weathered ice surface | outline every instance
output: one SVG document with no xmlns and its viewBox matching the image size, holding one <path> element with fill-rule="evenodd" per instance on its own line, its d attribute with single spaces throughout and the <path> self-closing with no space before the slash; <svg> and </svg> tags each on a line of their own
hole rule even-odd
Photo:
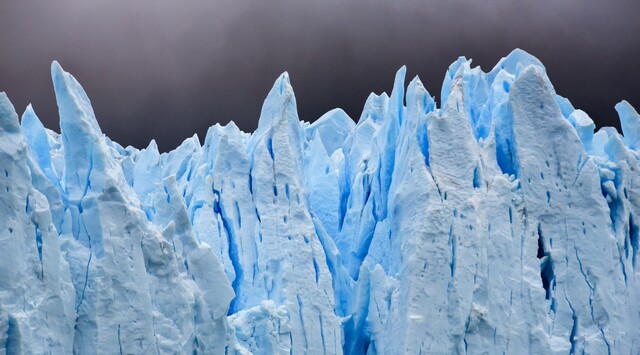
<svg viewBox="0 0 640 355">
<path fill-rule="evenodd" d="M 189 353 L 214 354 L 462 354 L 640 354 L 640 273 L 637 263 L 640 240 L 640 116 L 627 101 L 616 105 L 623 133 L 607 127 L 596 130 L 592 118 L 556 93 L 539 60 L 517 49 L 486 73 L 462 57 L 452 64 L 445 75 L 439 106 L 416 76 L 406 87 L 404 66 L 397 73 L 391 94 L 370 95 L 357 123 L 339 108 L 310 123 L 299 120 L 294 93 L 287 72 L 279 76 L 265 101 L 255 133 L 243 133 L 233 124 L 211 126 L 202 144 L 196 135 L 171 152 L 161 154 L 153 140 L 146 149 L 125 148 L 107 138 L 101 131 L 88 98 L 80 84 L 54 61 L 52 75 L 60 116 L 60 134 L 44 127 L 30 106 L 20 119 L 5 94 L 0 94 L 0 308 L 0 347 L 8 354 L 108 354 Z"/>
</svg>

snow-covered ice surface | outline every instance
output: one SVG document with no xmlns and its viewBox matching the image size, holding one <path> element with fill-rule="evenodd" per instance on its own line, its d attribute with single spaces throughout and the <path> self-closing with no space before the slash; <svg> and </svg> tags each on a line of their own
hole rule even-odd
<svg viewBox="0 0 640 355">
<path fill-rule="evenodd" d="M 45 128 L 29 106 L 20 120 L 5 94 L 0 95 L 0 347 L 8 354 L 150 354 L 343 354 L 640 354 L 640 270 L 637 259 L 640 242 L 640 116 L 626 101 L 617 105 L 623 134 L 610 127 L 596 131 L 592 118 L 555 92 L 539 60 L 517 49 L 486 73 L 462 57 L 450 66 L 444 79 L 440 109 L 417 77 L 405 88 L 405 68 L 398 70 L 391 95 L 371 95 L 357 124 L 339 108 L 310 124 L 298 119 L 294 93 L 286 73 L 279 77 L 265 100 L 256 132 L 243 134 L 234 124 L 211 126 L 202 145 L 195 135 L 173 151 L 161 154 L 153 140 L 146 149 L 124 148 L 107 138 L 101 131 L 85 92 L 77 81 L 54 61 L 51 73 L 59 109 L 61 135 Z"/>
</svg>

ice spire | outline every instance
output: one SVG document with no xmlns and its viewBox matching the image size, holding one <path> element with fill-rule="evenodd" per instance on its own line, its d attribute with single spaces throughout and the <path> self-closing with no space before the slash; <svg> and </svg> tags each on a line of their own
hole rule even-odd
<svg viewBox="0 0 640 355">
<path fill-rule="evenodd" d="M 636 150 L 640 148 L 640 116 L 633 106 L 626 101 L 623 100 L 615 106 L 619 116 L 625 143 L 632 149 Z"/>
</svg>

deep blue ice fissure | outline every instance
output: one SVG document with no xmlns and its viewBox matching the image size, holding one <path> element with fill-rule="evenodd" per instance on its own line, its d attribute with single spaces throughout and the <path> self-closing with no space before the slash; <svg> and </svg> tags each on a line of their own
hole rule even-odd
<svg viewBox="0 0 640 355">
<path fill-rule="evenodd" d="M 627 101 L 617 105 L 623 133 L 607 127 L 596 130 L 592 119 L 555 91 L 540 60 L 517 49 L 486 73 L 463 57 L 452 64 L 445 75 L 439 108 L 417 76 L 405 87 L 406 68 L 397 71 L 391 94 L 369 95 L 357 124 L 339 108 L 328 112 L 313 123 L 300 122 L 288 73 L 279 76 L 264 103 L 256 132 L 244 133 L 233 124 L 211 126 L 202 145 L 195 135 L 170 152 L 161 154 L 153 140 L 146 149 L 120 146 L 103 135 L 88 98 L 78 81 L 54 62 L 52 75 L 60 116 L 61 134 L 45 128 L 29 105 L 20 120 L 8 98 L 0 93 L 0 208 L 0 244 L 6 255 L 0 259 L 0 347 L 9 353 L 396 354 L 440 353 L 561 354 L 636 354 L 640 352 L 640 274 L 637 263 L 640 241 L 640 115 Z"/>
</svg>

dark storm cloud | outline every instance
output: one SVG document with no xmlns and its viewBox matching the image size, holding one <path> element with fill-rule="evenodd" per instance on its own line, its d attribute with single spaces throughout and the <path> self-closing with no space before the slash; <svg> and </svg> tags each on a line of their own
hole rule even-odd
<svg viewBox="0 0 640 355">
<path fill-rule="evenodd" d="M 5 91 L 20 112 L 30 101 L 46 126 L 57 130 L 58 119 L 49 72 L 50 62 L 55 58 L 82 83 L 88 93 L 103 131 L 117 142 L 143 147 L 154 137 L 164 151 L 197 132 L 202 139 L 209 125 L 234 120 L 245 132 L 254 130 L 263 100 L 276 77 L 285 70 L 291 74 L 301 119 L 312 121 L 333 107 L 342 107 L 356 120 L 369 92 L 389 91 L 396 69 L 406 63 L 411 76 L 419 74 L 432 95 L 439 96 L 442 79 L 449 64 L 462 54 L 486 70 L 517 46 L 541 58 L 558 92 L 591 115 L 598 125 L 615 125 L 617 118 L 612 106 L 623 98 L 640 107 L 640 67 L 637 60 L 640 54 L 640 1 L 553 0 L 531 1 L 467 0 L 413 1 L 170 1 L 166 0 L 106 1 L 63 0 L 52 2 L 28 0 L 0 2 L 0 91 Z"/>
</svg>

